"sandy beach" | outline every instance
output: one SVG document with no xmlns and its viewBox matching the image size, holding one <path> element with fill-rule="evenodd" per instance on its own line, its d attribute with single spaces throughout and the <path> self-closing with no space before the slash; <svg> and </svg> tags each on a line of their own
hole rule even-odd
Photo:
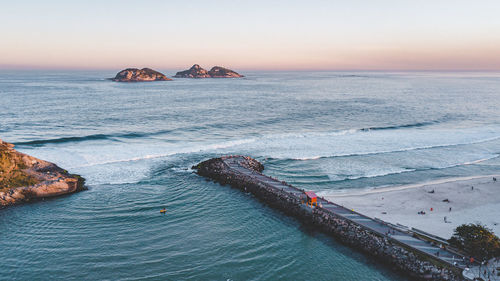
<svg viewBox="0 0 500 281">
<path fill-rule="evenodd" d="M 416 228 L 447 239 L 451 237 L 455 227 L 465 223 L 480 223 L 490 228 L 498 235 L 500 232 L 500 176 L 496 175 L 448 179 L 431 182 L 387 188 L 376 189 L 357 193 L 321 194 L 326 199 L 350 208 L 356 211 L 371 217 L 376 217 L 394 224 L 398 223 L 410 227 Z M 493 182 L 493 176 L 499 180 Z M 426 214 L 419 214 L 420 210 Z"/>
</svg>

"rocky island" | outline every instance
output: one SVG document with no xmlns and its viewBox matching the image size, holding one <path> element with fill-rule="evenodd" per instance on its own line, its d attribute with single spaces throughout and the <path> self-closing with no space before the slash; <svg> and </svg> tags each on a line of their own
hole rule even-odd
<svg viewBox="0 0 500 281">
<path fill-rule="evenodd" d="M 211 68 L 211 70 L 207 73 L 213 78 L 237 78 L 244 77 L 244 76 L 232 70 L 219 66 L 215 66 Z"/>
<path fill-rule="evenodd" d="M 234 78 L 245 77 L 241 75 L 234 71 L 223 67 L 217 66 L 212 67 L 209 72 L 204 69 L 197 64 L 194 64 L 189 70 L 181 71 L 176 73 L 175 78 Z"/>
<path fill-rule="evenodd" d="M 84 190 L 84 179 L 78 175 L 72 174 L 54 164 L 16 151 L 13 144 L 7 143 L 0 140 L 0 208 L 15 204 L 43 198 L 58 196 Z"/>
<path fill-rule="evenodd" d="M 139 69 L 135 68 L 127 68 L 127 69 L 120 71 L 114 78 L 110 79 L 117 82 L 140 82 L 161 81 L 168 81 L 172 80 L 161 73 L 152 69 L 148 68 Z"/>
</svg>

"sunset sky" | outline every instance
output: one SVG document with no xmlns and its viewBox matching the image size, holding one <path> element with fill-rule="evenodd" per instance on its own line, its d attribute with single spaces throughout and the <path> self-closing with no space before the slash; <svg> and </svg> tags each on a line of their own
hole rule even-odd
<svg viewBox="0 0 500 281">
<path fill-rule="evenodd" d="M 183 69 L 195 63 L 207 68 L 214 65 L 222 65 L 236 69 L 293 70 L 500 70 L 500 1 L 462 1 L 456 0 L 414 1 L 389 0 L 367 1 L 205 1 L 2 1 L 0 11 L 0 68 L 120 69 L 126 67 L 149 67 L 163 69 Z"/>
</svg>

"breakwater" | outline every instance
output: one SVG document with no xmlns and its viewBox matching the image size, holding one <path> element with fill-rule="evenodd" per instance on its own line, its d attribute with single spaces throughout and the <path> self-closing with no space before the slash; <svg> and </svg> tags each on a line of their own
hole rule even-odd
<svg viewBox="0 0 500 281">
<path fill-rule="evenodd" d="M 320 198 L 315 207 L 305 204 L 306 197 L 304 191 L 286 183 L 261 174 L 264 168 L 262 164 L 252 158 L 240 156 L 227 156 L 229 157 L 214 158 L 203 162 L 193 167 L 199 175 L 212 179 L 222 184 L 228 184 L 234 187 L 253 194 L 259 199 L 267 204 L 288 214 L 334 237 L 343 243 L 359 250 L 369 255 L 399 271 L 417 280 L 463 280 L 461 272 L 465 265 L 460 255 L 440 248 L 427 241 L 403 232 L 383 223 L 364 216 L 353 211 Z"/>
</svg>

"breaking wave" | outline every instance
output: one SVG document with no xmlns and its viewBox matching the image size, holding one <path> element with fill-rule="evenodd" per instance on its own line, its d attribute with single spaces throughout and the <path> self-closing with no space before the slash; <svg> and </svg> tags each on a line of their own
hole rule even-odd
<svg viewBox="0 0 500 281">
<path fill-rule="evenodd" d="M 14 143 L 15 145 L 34 146 L 48 144 L 66 143 L 71 142 L 79 142 L 95 140 L 117 140 L 114 138 L 137 138 L 144 137 L 146 134 L 136 133 L 125 133 L 123 134 L 116 134 L 112 135 L 100 134 L 96 134 L 83 136 L 65 137 L 51 139 L 31 140 L 33 141 L 18 142 Z"/>
<path fill-rule="evenodd" d="M 373 127 L 363 128 L 359 130 L 362 131 L 367 131 L 386 130 L 393 130 L 409 128 L 417 128 L 422 127 L 429 126 L 441 123 L 441 121 L 439 120 L 433 120 L 435 121 L 422 122 L 412 123 L 399 125 L 387 126 Z"/>
<path fill-rule="evenodd" d="M 439 145 L 434 145 L 414 147 L 404 148 L 392 150 L 385 150 L 369 152 L 359 153 L 335 154 L 334 155 L 322 156 L 303 157 L 295 158 L 280 158 L 285 160 L 287 159 L 302 161 L 316 160 L 320 159 L 338 157 L 366 156 L 371 155 L 375 155 L 393 153 L 413 151 L 421 150 L 425 150 L 437 148 L 445 148 L 466 145 L 478 144 L 495 140 L 500 139 L 500 135 L 496 137 L 482 139 L 475 141 L 468 142 L 447 144 Z"/>
<path fill-rule="evenodd" d="M 206 127 L 191 127 L 189 128 L 176 128 L 169 130 L 164 130 L 153 132 L 131 132 L 111 134 L 94 134 L 82 136 L 72 136 L 49 139 L 43 139 L 19 142 L 15 142 L 14 144 L 20 146 L 39 146 L 47 144 L 53 144 L 75 142 L 80 142 L 96 140 L 106 140 L 119 141 L 119 138 L 141 138 L 167 134 L 176 131 L 189 130 L 187 131 L 205 129 Z M 414 128 L 428 126 L 440 123 L 439 119 L 434 121 L 413 123 L 407 124 L 375 127 L 369 127 L 357 129 L 350 129 L 342 130 L 326 133 L 318 133 L 292 134 L 296 137 L 305 137 L 309 135 L 340 135 L 381 130 L 394 130 L 410 128 Z M 207 127 L 218 127 L 224 124 L 214 124 Z"/>
<path fill-rule="evenodd" d="M 449 165 L 445 165 L 425 168 L 402 168 L 399 170 L 389 170 L 385 172 L 373 173 L 368 172 L 367 174 L 363 175 L 353 175 L 341 177 L 342 176 L 329 176 L 330 179 L 335 182 L 340 182 L 348 180 L 354 180 L 368 178 L 374 178 L 387 176 L 406 173 L 412 172 L 416 172 L 434 170 L 439 170 L 457 167 L 477 164 L 500 157 L 500 154 L 495 154 L 488 157 L 483 158 L 475 160 L 462 162 Z"/>
</svg>

